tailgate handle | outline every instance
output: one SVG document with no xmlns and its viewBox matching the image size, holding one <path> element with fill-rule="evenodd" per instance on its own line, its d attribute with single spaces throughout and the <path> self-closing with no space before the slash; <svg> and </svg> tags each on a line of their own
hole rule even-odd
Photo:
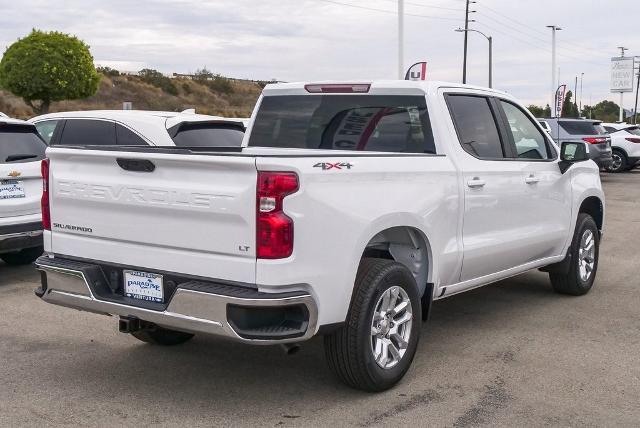
<svg viewBox="0 0 640 428">
<path fill-rule="evenodd" d="M 128 171 L 143 172 L 152 172 L 156 169 L 154 163 L 148 160 L 144 159 L 137 159 L 117 158 L 116 161 L 119 166 L 123 169 Z"/>
</svg>

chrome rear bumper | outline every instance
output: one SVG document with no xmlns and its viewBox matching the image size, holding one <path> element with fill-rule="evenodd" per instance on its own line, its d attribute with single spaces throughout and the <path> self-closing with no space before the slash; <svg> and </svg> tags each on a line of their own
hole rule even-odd
<svg viewBox="0 0 640 428">
<path fill-rule="evenodd" d="M 183 331 L 216 335 L 254 344 L 268 344 L 298 342 L 308 339 L 315 333 L 317 321 L 317 309 L 314 299 L 307 292 L 274 294 L 261 293 L 256 290 L 239 287 L 220 286 L 223 292 L 217 293 L 184 288 L 179 283 L 165 310 L 156 310 L 110 301 L 96 295 L 91 286 L 87 267 L 96 268 L 96 265 L 75 262 L 63 263 L 57 258 L 42 256 L 35 262 L 42 275 L 42 287 L 36 290 L 36 294 L 46 302 L 80 310 L 101 314 L 136 318 L 168 328 Z M 286 310 L 285 308 L 304 307 L 306 314 L 302 327 L 292 333 L 273 336 L 273 327 L 265 327 L 271 335 L 257 336 L 239 328 L 228 317 L 230 305 L 237 309 L 248 311 L 244 315 L 270 308 Z M 240 289 L 239 292 L 229 292 L 230 289 Z"/>
</svg>

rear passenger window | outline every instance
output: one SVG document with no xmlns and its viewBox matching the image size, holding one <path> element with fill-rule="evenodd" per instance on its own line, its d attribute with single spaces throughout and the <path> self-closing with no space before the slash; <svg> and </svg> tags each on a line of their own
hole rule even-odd
<svg viewBox="0 0 640 428">
<path fill-rule="evenodd" d="M 507 119 L 507 132 L 512 136 L 518 158 L 525 159 L 549 159 L 549 153 L 547 148 L 546 139 L 529 117 L 515 105 L 501 100 L 500 103 Z"/>
<path fill-rule="evenodd" d="M 495 159 L 504 158 L 503 150 L 498 130 L 488 99 L 480 96 L 458 95 L 451 94 L 447 96 L 447 101 L 452 117 L 454 121 L 460 142 L 464 150 L 475 157 L 483 159 Z"/>
<path fill-rule="evenodd" d="M 60 145 L 116 145 L 116 136 L 115 123 L 110 121 L 79 119 L 68 119 L 65 124 L 60 141 Z"/>
<path fill-rule="evenodd" d="M 146 146 L 149 144 L 135 133 L 129 129 L 121 125 L 116 124 L 116 136 L 118 145 L 135 146 Z"/>
</svg>

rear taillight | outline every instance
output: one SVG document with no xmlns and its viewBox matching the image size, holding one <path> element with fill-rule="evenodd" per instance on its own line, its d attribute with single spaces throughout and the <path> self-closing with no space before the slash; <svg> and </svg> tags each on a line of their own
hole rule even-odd
<svg viewBox="0 0 640 428">
<path fill-rule="evenodd" d="M 258 258 L 267 259 L 276 259 L 289 257 L 293 253 L 294 230 L 293 220 L 283 212 L 283 201 L 286 196 L 296 192 L 299 188 L 298 175 L 292 172 L 274 172 L 258 171 L 256 214 L 257 221 L 256 244 L 256 253 Z"/>
<path fill-rule="evenodd" d="M 607 142 L 607 138 L 605 137 L 587 137 L 582 140 L 591 144 L 596 144 L 605 143 Z"/>
<path fill-rule="evenodd" d="M 46 158 L 41 161 L 41 171 L 43 186 L 41 200 L 41 204 L 42 222 L 44 230 L 51 230 L 51 221 L 49 199 L 49 160 L 50 159 Z"/>
<path fill-rule="evenodd" d="M 629 138 L 624 138 L 628 141 L 634 143 L 640 143 L 640 138 L 628 137 Z"/>
</svg>

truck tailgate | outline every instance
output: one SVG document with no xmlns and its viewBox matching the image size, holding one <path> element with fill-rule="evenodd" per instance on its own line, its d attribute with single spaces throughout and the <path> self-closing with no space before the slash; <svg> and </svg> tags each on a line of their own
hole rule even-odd
<svg viewBox="0 0 640 428">
<path fill-rule="evenodd" d="M 256 170 L 254 158 L 230 155 L 200 155 L 147 152 L 127 152 L 61 148 L 47 150 L 50 161 L 50 199 L 52 231 L 49 251 L 58 254 L 124 265 L 144 269 L 180 273 L 208 278 L 255 283 L 255 242 Z"/>
</svg>

